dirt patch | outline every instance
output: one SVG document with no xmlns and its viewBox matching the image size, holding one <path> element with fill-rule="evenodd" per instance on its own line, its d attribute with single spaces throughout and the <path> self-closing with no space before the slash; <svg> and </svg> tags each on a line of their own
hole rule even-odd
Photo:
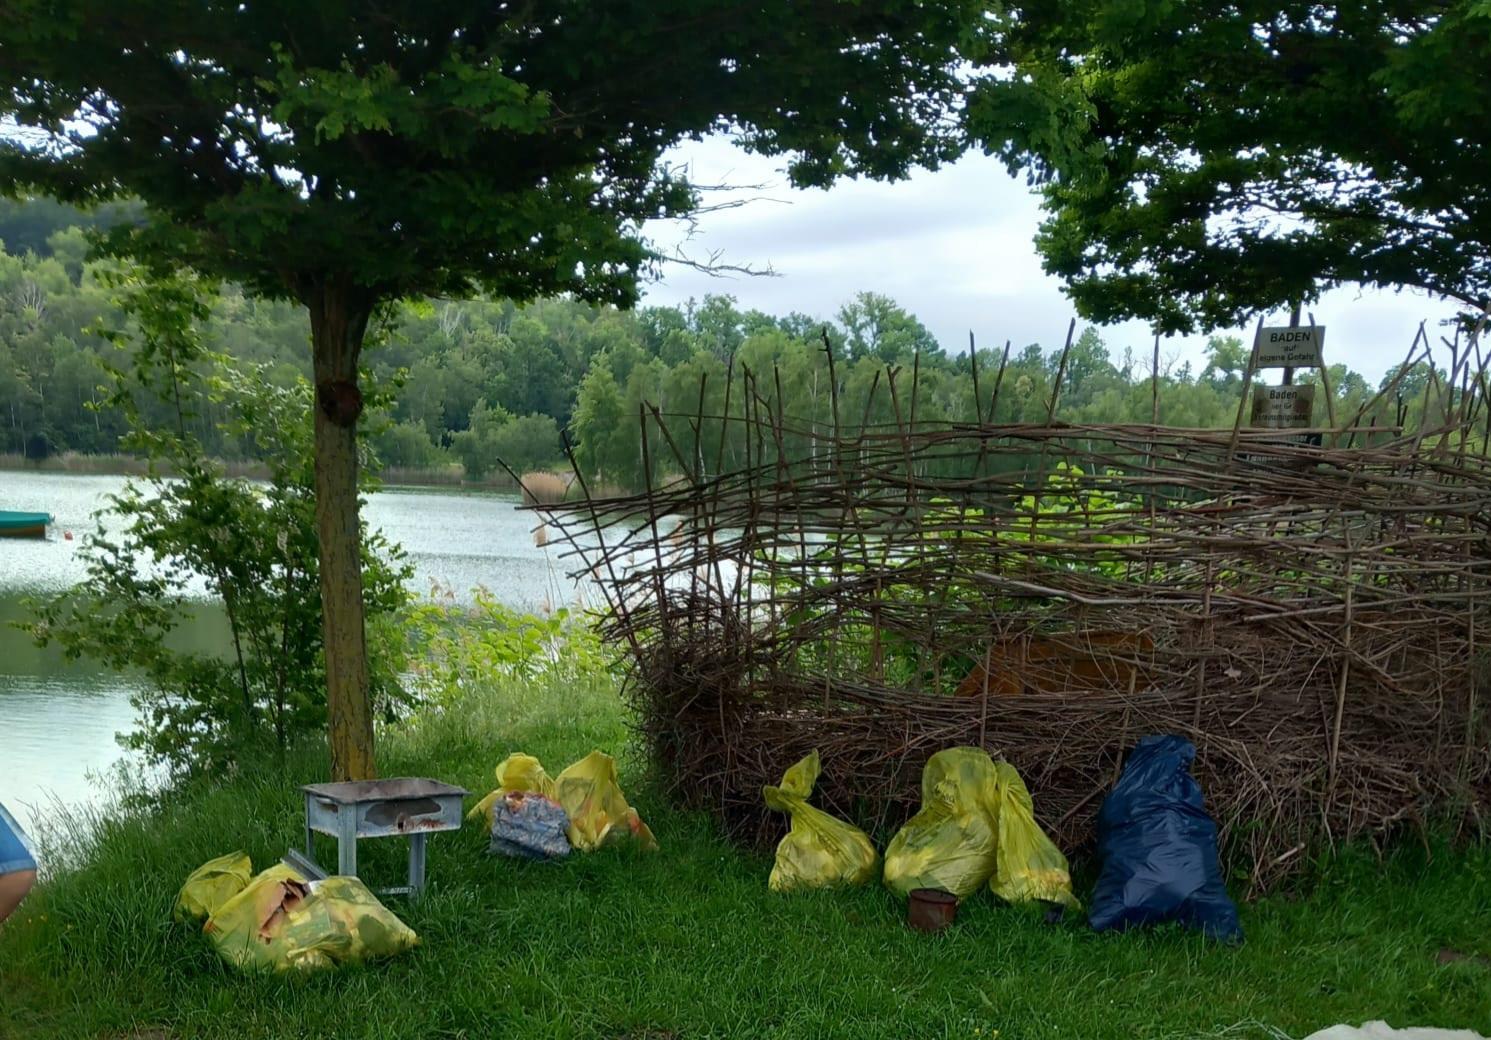
<svg viewBox="0 0 1491 1040">
<path fill-rule="evenodd" d="M 1469 954 L 1447 947 L 1439 949 L 1436 960 L 1439 965 L 1446 965 L 1468 961 L 1482 967 L 1491 968 L 1491 957 L 1473 954 Z"/>
</svg>

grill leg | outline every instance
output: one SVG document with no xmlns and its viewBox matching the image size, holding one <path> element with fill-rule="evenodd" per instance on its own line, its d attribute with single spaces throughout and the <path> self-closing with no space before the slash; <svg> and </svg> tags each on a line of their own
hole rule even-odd
<svg viewBox="0 0 1491 1040">
<path fill-rule="evenodd" d="M 308 860 L 315 863 L 313 836 L 313 831 L 311 826 L 312 798 L 311 794 L 305 794 L 306 805 L 305 846 L 305 853 Z"/>
<path fill-rule="evenodd" d="M 357 805 L 343 805 L 339 817 L 338 856 L 338 874 L 346 876 L 355 876 L 357 872 L 357 837 L 356 833 Z"/>
<path fill-rule="evenodd" d="M 410 836 L 409 859 L 409 884 L 411 898 L 416 897 L 422 892 L 425 884 L 426 833 L 416 832 Z"/>
</svg>

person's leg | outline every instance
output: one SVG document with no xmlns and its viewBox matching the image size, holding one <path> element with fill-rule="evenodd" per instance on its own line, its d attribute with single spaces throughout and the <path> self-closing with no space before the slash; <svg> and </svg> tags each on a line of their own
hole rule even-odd
<svg viewBox="0 0 1491 1040">
<path fill-rule="evenodd" d="M 36 877 L 36 870 L 22 870 L 0 875 L 0 922 L 4 921 L 18 906 L 32 887 Z"/>
<path fill-rule="evenodd" d="M 4 921 L 15 909 L 31 888 L 36 878 L 36 862 L 29 845 L 19 826 L 1 803 L 0 805 L 0 921 Z"/>
</svg>

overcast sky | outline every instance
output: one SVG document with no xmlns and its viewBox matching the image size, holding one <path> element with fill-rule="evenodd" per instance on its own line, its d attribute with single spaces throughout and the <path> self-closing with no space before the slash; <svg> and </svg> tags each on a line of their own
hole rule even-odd
<svg viewBox="0 0 1491 1040">
<path fill-rule="evenodd" d="M 1059 347 L 1073 311 L 1057 280 L 1043 272 L 1032 242 L 1039 222 L 1038 199 L 995 160 L 975 155 L 934 173 L 922 172 L 896 185 L 848 181 L 828 190 L 795 191 L 788 186 L 780 161 L 748 155 L 716 137 L 680 150 L 674 159 L 689 163 L 696 183 L 765 184 L 769 200 L 701 216 L 685 251 L 698 260 L 717 252 L 719 262 L 774 270 L 776 277 L 713 277 L 673 263 L 666 267 L 661 281 L 647 288 L 646 303 L 675 304 L 709 293 L 733 294 L 742 306 L 776 314 L 798 311 L 827 319 L 859 290 L 885 293 L 917 316 L 948 350 L 965 350 L 970 329 L 982 347 L 1039 342 L 1048 349 Z M 1326 352 L 1330 363 L 1345 363 L 1376 382 L 1389 366 L 1402 360 L 1420 322 L 1426 320 L 1435 345 L 1452 307 L 1418 292 L 1391 293 L 1352 287 L 1329 292 L 1309 309 L 1327 329 Z M 1129 345 L 1147 366 L 1153 336 L 1142 323 L 1130 322 L 1099 329 L 1116 361 Z M 1162 340 L 1162 362 L 1200 361 L 1204 336 Z M 680 225 L 648 225 L 647 234 L 661 247 L 672 248 L 686 233 Z M 1287 324 L 1286 310 L 1273 317 Z"/>
</svg>

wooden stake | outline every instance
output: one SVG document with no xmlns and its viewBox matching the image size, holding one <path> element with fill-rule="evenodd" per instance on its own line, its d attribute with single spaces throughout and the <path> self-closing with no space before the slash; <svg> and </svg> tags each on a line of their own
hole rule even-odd
<svg viewBox="0 0 1491 1040">
<path fill-rule="evenodd" d="M 1228 467 L 1233 463 L 1239 439 L 1245 407 L 1247 406 L 1258 355 L 1258 349 L 1264 317 L 1260 314 L 1255 331 L 1254 344 L 1246 366 L 1241 394 L 1226 460 Z"/>
</svg>

